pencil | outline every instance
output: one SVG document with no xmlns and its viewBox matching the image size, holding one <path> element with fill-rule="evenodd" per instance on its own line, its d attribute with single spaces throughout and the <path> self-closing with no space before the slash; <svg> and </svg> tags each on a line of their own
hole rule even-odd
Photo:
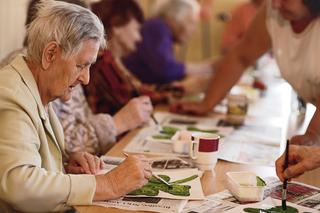
<svg viewBox="0 0 320 213">
<path fill-rule="evenodd" d="M 158 127 L 159 125 L 159 123 L 155 117 L 153 113 L 151 113 L 151 117 L 154 122 Z"/>
<path fill-rule="evenodd" d="M 286 201 L 287 199 L 287 184 L 288 180 L 286 179 L 285 179 L 283 184 L 282 191 L 282 209 L 285 210 L 287 209 Z M 287 140 L 286 145 L 285 155 L 284 170 L 288 168 L 288 164 L 289 152 L 289 140 Z"/>
</svg>

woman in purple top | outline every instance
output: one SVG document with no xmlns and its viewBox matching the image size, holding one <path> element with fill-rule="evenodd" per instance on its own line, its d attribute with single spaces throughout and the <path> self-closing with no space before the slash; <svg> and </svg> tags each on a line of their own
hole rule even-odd
<svg viewBox="0 0 320 213">
<path fill-rule="evenodd" d="M 199 4 L 194 0 L 187 1 L 183 0 L 176 0 L 174 1 L 169 1 L 159 8 L 156 16 L 144 23 L 141 30 L 142 40 L 138 45 L 137 49 L 135 52 L 124 59 L 125 64 L 129 70 L 135 74 L 142 82 L 154 84 L 164 84 L 183 79 L 186 74 L 198 73 L 205 71 L 211 71 L 210 63 L 192 64 L 179 62 L 175 57 L 173 47 L 174 43 L 180 44 L 185 43 L 195 30 L 196 28 L 199 17 Z"/>
</svg>

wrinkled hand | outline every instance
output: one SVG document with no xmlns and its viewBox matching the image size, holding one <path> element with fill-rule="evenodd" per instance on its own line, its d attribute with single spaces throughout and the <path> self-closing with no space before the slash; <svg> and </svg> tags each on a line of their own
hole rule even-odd
<svg viewBox="0 0 320 213">
<path fill-rule="evenodd" d="M 117 129 L 118 134 L 120 134 L 124 132 L 135 128 L 139 126 L 141 126 L 149 121 L 151 113 L 152 113 L 153 109 L 151 101 L 149 97 L 145 96 L 139 96 L 141 97 L 134 98 L 129 101 L 124 107 L 120 109 L 120 111 L 115 114 L 113 118 Z"/>
<path fill-rule="evenodd" d="M 320 147 L 320 137 L 313 133 L 306 132 L 304 135 L 297 135 L 291 138 L 290 140 L 290 144 L 302 145 L 307 146 L 312 146 L 319 145 Z"/>
<path fill-rule="evenodd" d="M 96 176 L 97 180 L 97 188 L 95 198 L 95 200 L 99 200 L 104 199 L 102 200 L 113 199 L 118 198 L 127 194 L 132 191 L 142 187 L 143 186 L 148 183 L 148 179 L 152 176 L 152 172 L 150 164 L 146 157 L 139 155 L 129 155 L 124 162 L 114 169 L 108 173 L 104 175 Z"/>
<path fill-rule="evenodd" d="M 285 154 L 282 155 L 276 162 L 276 171 L 277 175 L 281 181 L 284 181 L 284 179 L 289 179 L 300 176 L 301 175 L 305 172 L 315 169 L 320 166 L 320 148 L 318 147 L 310 146 L 306 146 L 290 145 L 289 152 L 289 159 L 288 157 L 289 162 L 288 167 L 285 171 L 284 168 Z"/>
<path fill-rule="evenodd" d="M 176 113 L 185 114 L 200 115 L 204 115 L 209 112 L 212 108 L 207 106 L 204 102 L 179 102 L 170 106 L 170 111 Z"/>
<path fill-rule="evenodd" d="M 67 173 L 78 174 L 95 174 L 101 170 L 104 166 L 104 162 L 98 157 L 86 152 L 77 152 L 75 153 L 71 153 L 69 159 L 69 161 L 65 169 Z"/>
</svg>

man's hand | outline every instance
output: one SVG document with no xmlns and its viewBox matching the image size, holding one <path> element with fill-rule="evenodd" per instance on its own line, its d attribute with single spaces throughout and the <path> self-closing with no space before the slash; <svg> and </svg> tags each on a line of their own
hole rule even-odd
<svg viewBox="0 0 320 213">
<path fill-rule="evenodd" d="M 135 128 L 139 126 L 141 126 L 149 121 L 151 113 L 153 112 L 153 109 L 150 98 L 146 96 L 139 96 L 141 97 L 134 98 L 129 101 L 124 107 L 120 109 L 120 111 L 115 114 L 113 118 L 117 129 L 117 133 L 120 134 L 124 132 Z"/>
<path fill-rule="evenodd" d="M 289 163 L 288 168 L 284 170 L 285 153 L 276 161 L 276 171 L 277 175 L 282 182 L 286 179 L 290 179 L 298 176 L 303 174 L 305 172 L 315 169 L 320 166 L 320 148 L 318 147 L 310 146 L 306 146 L 290 145 L 289 152 L 289 159 L 288 157 Z"/>
<path fill-rule="evenodd" d="M 132 191 L 142 187 L 147 183 L 148 183 L 148 179 L 152 176 L 152 172 L 150 164 L 148 160 L 144 156 L 140 155 L 129 155 L 124 162 L 114 169 L 108 173 L 103 175 L 96 176 L 97 184 L 96 189 L 95 200 L 102 200 L 113 199 L 118 198 L 127 194 Z"/>
<path fill-rule="evenodd" d="M 65 168 L 65 169 L 67 173 L 78 174 L 95 174 L 100 171 L 103 167 L 104 166 L 104 162 L 98 157 L 86 152 L 77 152 L 75 153 L 71 153 L 70 156 L 68 164 Z"/>
</svg>

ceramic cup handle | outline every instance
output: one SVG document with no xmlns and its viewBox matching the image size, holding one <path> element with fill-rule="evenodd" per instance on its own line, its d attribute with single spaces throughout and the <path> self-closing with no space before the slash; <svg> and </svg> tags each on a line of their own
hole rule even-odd
<svg viewBox="0 0 320 213">
<path fill-rule="evenodd" d="M 197 155 L 195 154 L 197 151 L 196 149 L 197 145 L 197 141 L 195 140 L 191 140 L 190 142 L 189 155 L 191 159 L 196 159 L 197 157 Z"/>
</svg>

